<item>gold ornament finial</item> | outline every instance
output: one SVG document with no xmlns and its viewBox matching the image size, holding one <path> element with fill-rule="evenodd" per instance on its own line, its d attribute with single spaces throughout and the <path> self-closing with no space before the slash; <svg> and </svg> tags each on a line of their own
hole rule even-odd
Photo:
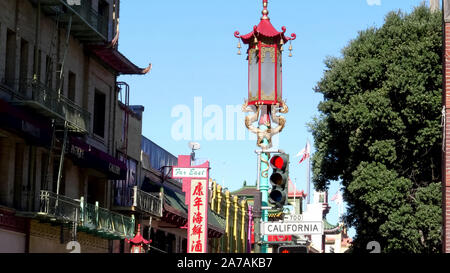
<svg viewBox="0 0 450 273">
<path fill-rule="evenodd" d="M 262 15 L 263 15 L 261 19 L 264 20 L 268 20 L 269 18 L 268 16 L 269 12 L 267 8 L 268 4 L 268 0 L 263 0 L 263 8 Z"/>
</svg>

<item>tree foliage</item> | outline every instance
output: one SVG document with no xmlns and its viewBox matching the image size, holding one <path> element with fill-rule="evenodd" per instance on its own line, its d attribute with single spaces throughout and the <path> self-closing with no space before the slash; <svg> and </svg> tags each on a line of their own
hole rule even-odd
<svg viewBox="0 0 450 273">
<path fill-rule="evenodd" d="M 364 30 L 342 50 L 342 57 L 330 57 L 325 61 L 326 69 L 322 79 L 314 89 L 325 97 L 318 107 L 320 115 L 309 124 L 315 141 L 316 151 L 312 158 L 313 180 L 317 189 L 322 190 L 328 188 L 330 182 L 340 181 L 343 187 L 344 198 L 348 205 L 345 221 L 356 229 L 357 235 L 354 241 L 354 251 L 366 251 L 367 242 L 379 241 L 384 252 L 439 252 L 441 248 L 441 152 L 442 138 L 441 134 L 442 50 L 442 14 L 438 12 L 432 13 L 424 6 L 419 6 L 412 13 L 392 12 L 388 14 L 382 27 Z"/>
</svg>

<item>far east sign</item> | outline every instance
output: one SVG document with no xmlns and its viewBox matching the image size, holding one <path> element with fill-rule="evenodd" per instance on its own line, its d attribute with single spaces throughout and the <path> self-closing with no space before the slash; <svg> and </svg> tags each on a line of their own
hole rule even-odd
<svg viewBox="0 0 450 273">
<path fill-rule="evenodd" d="M 262 234 L 265 235 L 323 235 L 323 223 L 318 221 L 312 221 L 310 222 L 304 221 L 302 222 L 266 222 L 262 223 Z"/>
<path fill-rule="evenodd" d="M 190 168 L 186 168 L 174 167 L 173 170 L 173 177 L 188 178 L 207 178 L 207 173 L 208 169 L 206 168 L 195 168 L 197 167 Z"/>
<path fill-rule="evenodd" d="M 209 163 L 208 161 L 201 165 L 197 166 L 191 166 L 190 157 L 191 156 L 181 155 L 178 158 L 178 166 L 173 166 L 172 178 L 182 178 L 182 190 L 185 194 L 185 203 L 188 207 L 187 240 L 188 245 L 187 250 L 188 253 L 206 253 L 208 248 L 207 244 L 208 238 L 208 216 L 208 192 L 209 170 Z"/>
</svg>

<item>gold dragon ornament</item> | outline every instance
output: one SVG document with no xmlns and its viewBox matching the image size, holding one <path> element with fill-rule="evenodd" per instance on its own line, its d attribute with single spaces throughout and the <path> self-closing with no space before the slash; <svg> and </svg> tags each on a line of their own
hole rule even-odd
<svg viewBox="0 0 450 273">
<path fill-rule="evenodd" d="M 248 100 L 245 100 L 241 110 L 244 112 L 251 112 L 253 113 L 245 117 L 245 124 L 248 130 L 253 133 L 257 135 L 257 145 L 262 148 L 263 151 L 268 149 L 272 147 L 272 137 L 282 131 L 285 125 L 286 121 L 285 117 L 276 115 L 279 113 L 287 114 L 289 110 L 284 100 L 281 105 L 281 107 L 279 103 L 271 106 L 271 115 L 272 121 L 279 125 L 272 129 L 271 123 L 269 119 L 266 122 L 267 129 L 261 129 L 252 125 L 257 121 L 261 112 L 262 105 L 248 105 Z M 267 164 L 267 168 L 262 171 L 262 176 L 266 178 L 268 177 L 269 164 L 267 160 L 263 158 L 261 153 L 261 161 Z M 265 139 L 269 140 L 266 146 L 263 141 Z M 269 157 L 269 153 L 265 153 L 267 157 Z"/>
<path fill-rule="evenodd" d="M 264 150 L 266 150 L 272 147 L 272 142 L 271 140 L 273 136 L 281 132 L 285 126 L 286 120 L 283 116 L 277 116 L 278 113 L 288 113 L 289 109 L 284 100 L 280 107 L 279 103 L 271 106 L 271 113 L 272 121 L 279 125 L 272 129 L 270 121 L 266 122 L 267 129 L 261 129 L 252 125 L 253 123 L 257 121 L 259 116 L 261 112 L 261 105 L 248 105 L 248 101 L 246 99 L 242 108 L 242 112 L 252 112 L 253 114 L 246 116 L 245 120 L 245 124 L 248 130 L 253 133 L 257 135 L 257 145 Z M 264 138 L 268 140 L 268 145 L 263 145 L 263 140 Z"/>
</svg>

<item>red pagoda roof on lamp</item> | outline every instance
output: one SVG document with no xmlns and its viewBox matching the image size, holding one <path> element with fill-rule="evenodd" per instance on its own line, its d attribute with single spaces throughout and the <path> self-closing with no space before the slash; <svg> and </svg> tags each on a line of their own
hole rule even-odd
<svg viewBox="0 0 450 273">
<path fill-rule="evenodd" d="M 134 244 L 139 244 L 144 243 L 142 244 L 147 244 L 151 243 L 151 239 L 150 241 L 144 239 L 141 234 L 140 231 L 140 223 L 138 226 L 138 231 L 136 235 L 133 239 L 132 239 L 128 241 Z"/>
<path fill-rule="evenodd" d="M 287 37 L 283 34 L 286 32 L 286 28 L 283 25 L 282 30 L 282 32 L 279 32 L 274 28 L 269 19 L 262 19 L 258 25 L 259 26 L 254 26 L 254 27 L 253 31 L 245 35 L 240 36 L 239 30 L 238 32 L 237 30 L 234 34 L 236 38 L 238 38 L 242 39 L 243 43 L 248 44 L 249 44 L 254 37 L 255 35 L 257 38 L 261 37 L 272 38 L 279 37 L 279 39 L 283 39 L 285 43 L 290 40 L 295 40 L 296 38 L 296 34 L 294 33 L 291 34 L 291 37 Z"/>
<path fill-rule="evenodd" d="M 279 42 L 279 40 L 283 39 L 283 42 L 287 42 L 287 41 L 296 39 L 296 34 L 294 33 L 291 34 L 291 37 L 287 37 L 283 34 L 286 32 L 286 27 L 283 26 L 281 32 L 277 31 L 273 26 L 270 21 L 269 17 L 267 16 L 268 12 L 267 7 L 267 0 L 263 0 L 264 9 L 263 12 L 263 17 L 258 25 L 253 27 L 253 31 L 245 35 L 240 35 L 239 31 L 236 31 L 234 34 L 236 38 L 240 38 L 245 44 L 249 44 L 255 36 L 258 38 L 262 37 L 269 38 L 273 38 L 280 37 L 274 42 Z"/>
</svg>

